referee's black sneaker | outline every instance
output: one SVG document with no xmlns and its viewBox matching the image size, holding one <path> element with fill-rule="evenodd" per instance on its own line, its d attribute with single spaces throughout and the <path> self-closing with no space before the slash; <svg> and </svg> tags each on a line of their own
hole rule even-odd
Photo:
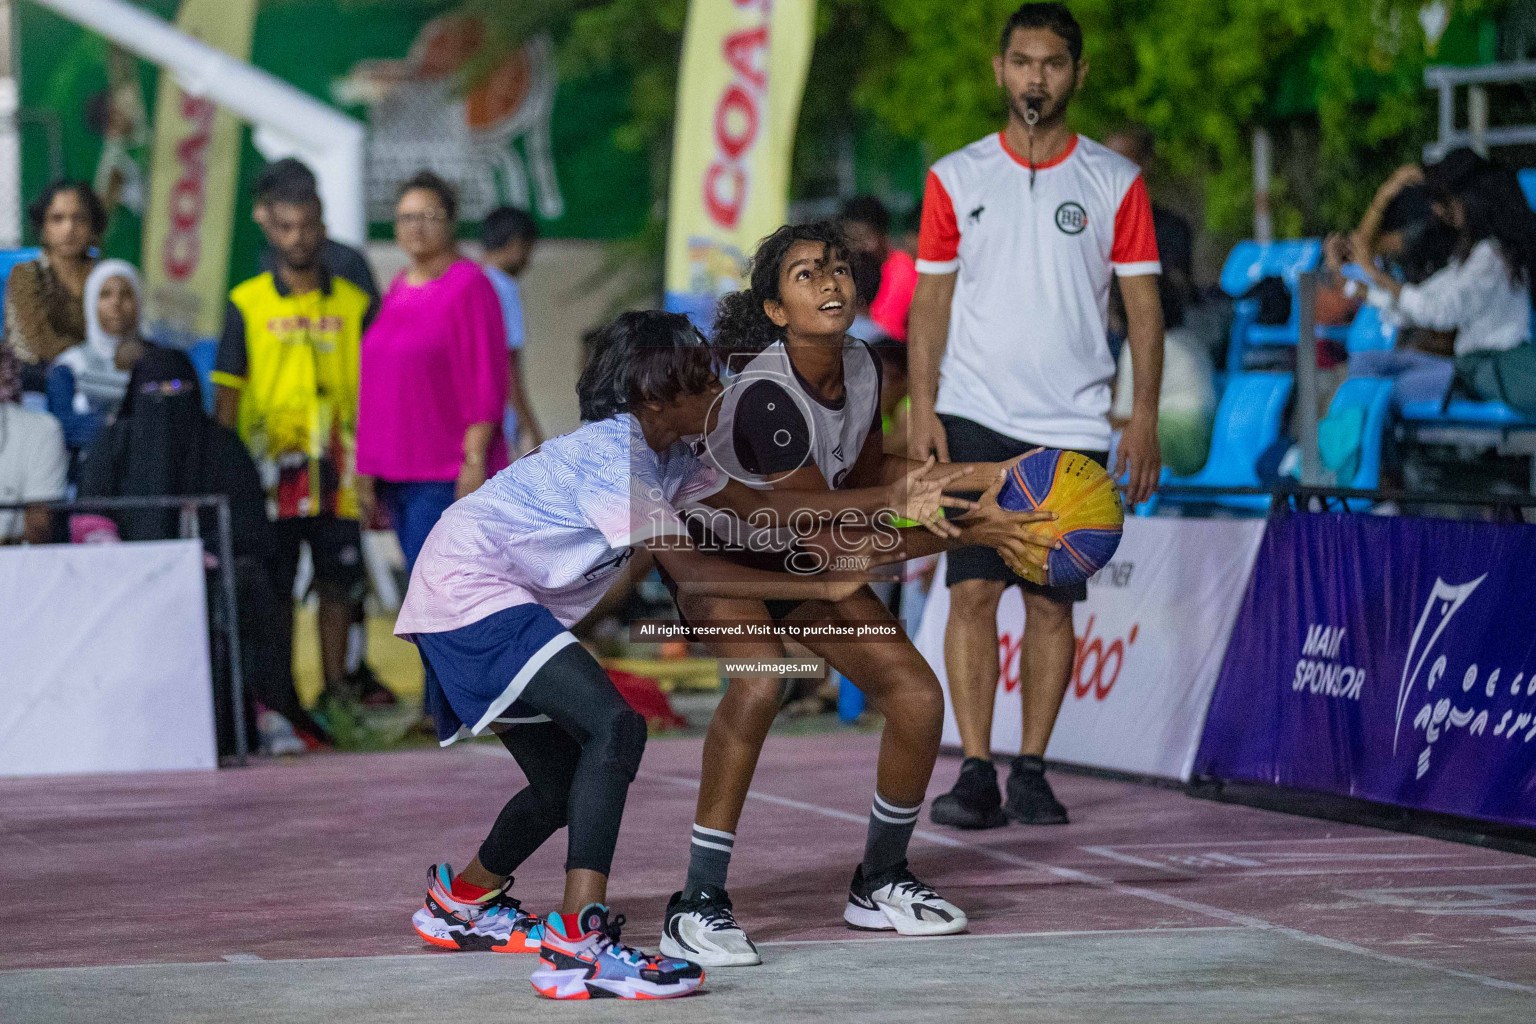
<svg viewBox="0 0 1536 1024">
<path fill-rule="evenodd" d="M 1014 759 L 1007 783 L 1007 800 L 1002 809 L 1006 817 L 1016 822 L 1036 825 L 1067 824 L 1069 820 L 1066 809 L 1055 797 L 1045 777 L 1043 759 L 1033 755 L 1020 755 Z"/>
<path fill-rule="evenodd" d="M 930 808 L 930 816 L 933 823 L 964 829 L 986 829 L 1000 827 L 1008 823 L 1002 808 L 1002 800 L 993 763 L 987 759 L 967 757 L 963 763 L 959 777 L 951 791 L 934 799 Z"/>
</svg>

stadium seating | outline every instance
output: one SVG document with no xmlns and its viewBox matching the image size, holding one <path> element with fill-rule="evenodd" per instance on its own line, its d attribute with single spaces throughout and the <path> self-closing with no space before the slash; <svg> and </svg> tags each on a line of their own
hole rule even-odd
<svg viewBox="0 0 1536 1024">
<path fill-rule="evenodd" d="M 1384 439 L 1391 419 L 1393 382 L 1389 379 L 1358 377 L 1345 380 L 1335 394 L 1329 408 L 1330 417 L 1358 408 L 1365 416 L 1360 435 L 1358 467 L 1352 477 L 1335 481 L 1337 486 L 1363 490 L 1373 490 L 1380 486 Z M 1353 499 L 1346 503 L 1352 511 L 1367 511 L 1372 502 L 1361 499 Z"/>
<path fill-rule="evenodd" d="M 1536 168 L 1525 168 L 1516 173 L 1528 205 L 1536 210 Z"/>
<path fill-rule="evenodd" d="M 1350 326 L 1346 341 L 1347 351 L 1351 354 L 1368 351 L 1390 350 L 1395 347 L 1399 330 L 1397 326 L 1384 322 L 1378 308 L 1370 305 L 1363 305 L 1359 310 Z"/>
<path fill-rule="evenodd" d="M 217 340 L 204 340 L 194 344 L 187 352 L 197 372 L 202 391 L 205 410 L 212 416 L 214 400 L 214 391 L 210 378 L 217 354 L 218 344 Z"/>
<path fill-rule="evenodd" d="M 0 304 L 3 304 L 6 286 L 11 270 L 18 264 L 34 259 L 40 254 L 40 250 L 36 248 L 22 248 L 9 250 L 0 250 Z"/>
<path fill-rule="evenodd" d="M 1264 346 L 1295 346 L 1299 332 L 1300 307 L 1298 283 L 1301 274 L 1318 269 L 1323 255 L 1322 239 L 1306 238 L 1262 243 L 1250 240 L 1241 241 L 1233 247 L 1222 269 L 1219 283 L 1223 292 L 1235 300 L 1226 370 L 1233 373 L 1243 372 L 1245 356 L 1251 348 Z M 1291 309 L 1286 323 L 1278 325 L 1258 324 L 1258 301 L 1241 298 L 1265 278 L 1279 278 L 1291 293 Z M 1318 331 L 1318 337 L 1343 339 L 1347 328 L 1323 328 Z"/>
<path fill-rule="evenodd" d="M 1250 372 L 1232 374 L 1217 409 L 1210 452 L 1204 468 L 1189 477 L 1176 477 L 1165 470 L 1160 482 L 1163 486 L 1236 487 L 1256 487 L 1261 485 L 1256 469 L 1258 459 L 1279 437 L 1283 419 L 1293 386 L 1293 376 L 1288 372 Z M 1217 505 L 1235 510 L 1263 512 L 1269 508 L 1270 498 L 1263 495 L 1226 495 L 1185 499 L 1155 495 L 1151 500 L 1137 507 L 1137 515 L 1151 515 L 1162 502 L 1194 502 Z"/>
</svg>

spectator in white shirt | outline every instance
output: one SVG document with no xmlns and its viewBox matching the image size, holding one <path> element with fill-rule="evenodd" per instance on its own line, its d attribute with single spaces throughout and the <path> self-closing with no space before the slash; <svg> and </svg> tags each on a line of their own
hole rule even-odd
<svg viewBox="0 0 1536 1024">
<path fill-rule="evenodd" d="M 1411 350 L 1356 354 L 1350 365 L 1354 375 L 1395 377 L 1394 397 L 1397 404 L 1426 399 L 1442 400 L 1458 371 L 1476 397 L 1528 404 L 1521 396 L 1536 395 L 1536 369 L 1530 348 L 1532 311 L 1530 287 L 1532 267 L 1536 265 L 1536 220 L 1512 171 L 1487 165 L 1450 192 L 1436 197 L 1436 213 L 1458 232 L 1457 251 L 1448 265 L 1418 285 L 1399 283 L 1367 259 L 1358 259 L 1373 279 L 1367 300 L 1382 309 L 1384 317 L 1401 325 L 1455 332 L 1454 359 Z"/>
<path fill-rule="evenodd" d="M 0 505 L 26 504 L 25 510 L 0 509 L 0 544 L 27 543 L 47 543 L 50 539 L 51 518 L 45 504 L 65 497 L 68 462 L 61 425 L 52 416 L 23 409 L 19 404 L 19 367 L 13 352 L 0 345 Z"/>
</svg>

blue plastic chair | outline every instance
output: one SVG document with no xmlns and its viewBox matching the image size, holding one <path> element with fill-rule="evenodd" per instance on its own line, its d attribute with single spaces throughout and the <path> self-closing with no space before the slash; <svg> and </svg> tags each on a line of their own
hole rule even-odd
<svg viewBox="0 0 1536 1024">
<path fill-rule="evenodd" d="M 1402 410 L 1402 417 L 1406 422 L 1498 427 L 1534 425 L 1530 421 L 1502 402 L 1490 402 L 1461 399 L 1452 399 L 1442 411 L 1442 403 L 1436 400 L 1424 400 L 1405 403 Z"/>
<path fill-rule="evenodd" d="M 1536 168 L 1526 168 L 1517 172 L 1517 177 L 1528 204 L 1536 211 Z"/>
<path fill-rule="evenodd" d="M 1384 440 L 1391 416 L 1393 383 L 1390 379 L 1358 377 L 1345 380 L 1330 402 L 1329 414 L 1334 415 L 1352 407 L 1362 409 L 1365 417 L 1361 432 L 1359 465 L 1351 479 L 1337 481 L 1338 486 L 1366 490 L 1379 487 Z M 1351 499 L 1346 502 L 1351 511 L 1367 511 L 1372 503 L 1364 499 Z"/>
<path fill-rule="evenodd" d="M 211 381 L 211 377 L 217 354 L 218 344 L 217 340 L 204 340 L 195 344 L 188 350 L 188 354 L 197 372 L 203 396 L 203 403 L 208 414 L 212 415 L 214 403 L 214 391 Z"/>
<path fill-rule="evenodd" d="M 1379 308 L 1367 304 L 1361 307 L 1350 326 L 1346 341 L 1347 351 L 1351 354 L 1359 352 L 1392 350 L 1395 346 L 1399 331 L 1399 327 L 1383 322 Z"/>
<path fill-rule="evenodd" d="M 11 250 L 0 250 L 0 305 L 3 305 L 6 287 L 10 273 L 16 265 L 35 259 L 40 255 L 40 250 L 36 248 L 22 248 Z"/>
<path fill-rule="evenodd" d="M 1265 244 L 1250 240 L 1241 241 L 1234 246 L 1223 266 L 1219 281 L 1223 293 L 1237 300 L 1226 369 L 1234 374 L 1242 372 L 1245 350 L 1260 345 L 1295 345 L 1299 332 L 1300 307 L 1298 283 L 1300 274 L 1314 270 L 1320 265 L 1323 254 L 1322 240 L 1317 237 L 1277 241 Z M 1256 301 L 1239 299 L 1266 277 L 1280 278 L 1292 294 L 1291 312 L 1284 325 L 1264 325 L 1256 323 L 1258 305 Z"/>
<path fill-rule="evenodd" d="M 1278 439 L 1284 414 L 1293 386 L 1293 376 L 1287 373 L 1269 372 L 1251 372 L 1232 375 L 1217 408 L 1209 456 L 1202 470 L 1188 477 L 1177 477 L 1165 472 L 1161 482 L 1170 486 L 1234 487 L 1256 487 L 1261 485 L 1256 469 L 1259 457 Z M 1269 508 L 1270 498 L 1265 495 L 1223 495 L 1209 498 L 1156 497 L 1136 510 L 1141 515 L 1152 514 L 1160 501 L 1207 503 L 1244 511 L 1263 512 Z"/>
</svg>

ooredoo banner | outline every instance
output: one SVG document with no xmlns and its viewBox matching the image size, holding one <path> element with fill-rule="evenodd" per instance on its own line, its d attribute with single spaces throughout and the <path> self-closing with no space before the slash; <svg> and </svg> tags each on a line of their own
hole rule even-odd
<svg viewBox="0 0 1536 1024">
<path fill-rule="evenodd" d="M 815 0 L 691 0 L 686 23 L 671 173 L 665 280 L 666 307 L 707 323 L 718 296 L 742 288 L 752 247 L 786 220 L 789 172 L 799 108 L 813 40 Z"/>
<path fill-rule="evenodd" d="M 1188 779 L 1206 709 L 1264 529 L 1263 520 L 1133 519 L 1126 521 L 1124 536 L 1113 560 L 1089 581 L 1088 600 L 1075 606 L 1077 653 L 1071 682 L 1046 754 L 1053 760 L 1174 779 Z M 993 718 L 992 750 L 1007 756 L 1018 753 L 1022 723 L 1021 682 L 1029 666 L 1024 644 L 1024 606 L 1017 588 L 1008 590 L 998 610 L 999 678 Z M 916 638 L 916 645 L 934 667 L 949 696 L 942 649 L 950 604 L 941 563 Z M 957 746 L 961 739 L 947 698 L 944 743 Z"/>
<path fill-rule="evenodd" d="M 1279 785 L 1523 825 L 1536 825 L 1536 600 L 1536 526 L 1446 520 L 1300 513 L 1271 523 L 1223 665 L 1196 765 L 1201 776 Z"/>
</svg>

